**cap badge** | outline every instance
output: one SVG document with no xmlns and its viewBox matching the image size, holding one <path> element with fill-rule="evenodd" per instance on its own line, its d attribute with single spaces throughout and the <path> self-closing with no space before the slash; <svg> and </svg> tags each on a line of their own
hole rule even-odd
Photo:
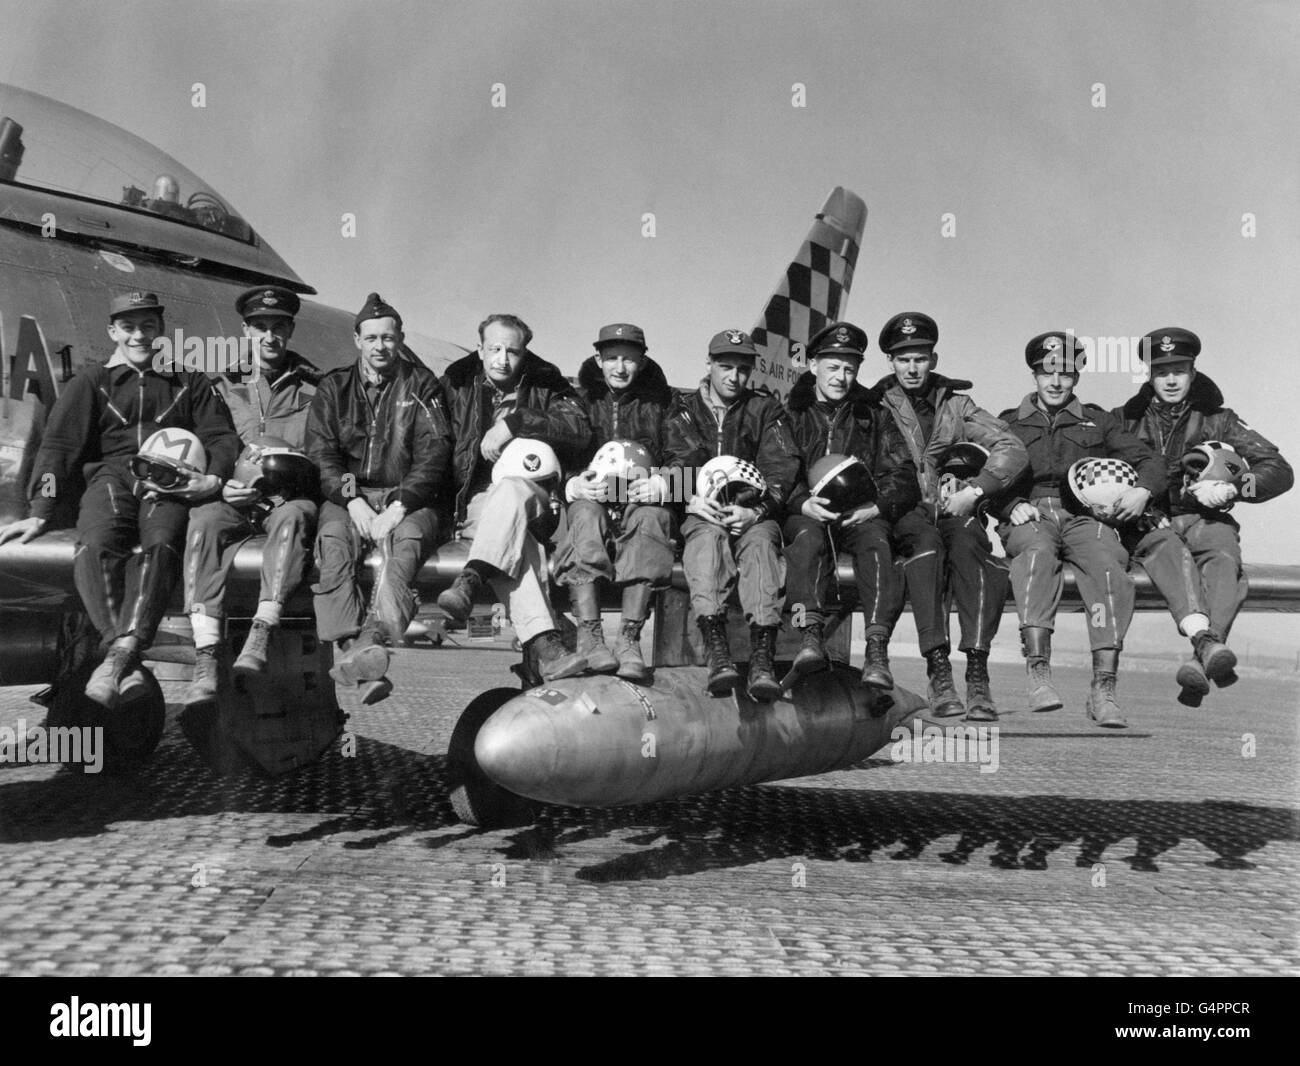
<svg viewBox="0 0 1300 1066">
<path fill-rule="evenodd" d="M 622 326 L 616 328 L 614 332 L 614 336 L 622 336 L 624 331 Z"/>
<path fill-rule="evenodd" d="M 727 334 L 728 341 L 733 344 L 741 344 L 744 336 L 740 330 L 729 330 Z"/>
<path fill-rule="evenodd" d="M 131 303 L 140 303 L 145 302 L 145 297 L 143 293 L 137 291 L 131 293 L 129 298 Z"/>
<path fill-rule="evenodd" d="M 910 318 L 906 318 L 902 321 L 901 330 L 902 333 L 910 335 L 916 331 L 916 327 Z"/>
<path fill-rule="evenodd" d="M 836 341 L 840 344 L 848 344 L 850 339 L 847 329 L 841 326 L 836 332 L 835 337 Z"/>
<path fill-rule="evenodd" d="M 1043 344 L 1044 350 L 1053 351 L 1060 349 L 1062 347 L 1062 343 L 1059 337 L 1052 336 L 1046 339 Z"/>
<path fill-rule="evenodd" d="M 262 299 L 263 304 L 270 306 L 275 306 L 279 302 L 277 298 L 270 294 L 265 294 Z"/>
<path fill-rule="evenodd" d="M 1166 335 L 1161 338 L 1160 350 L 1164 352 L 1169 352 L 1174 350 L 1174 345 L 1170 337 Z"/>
</svg>

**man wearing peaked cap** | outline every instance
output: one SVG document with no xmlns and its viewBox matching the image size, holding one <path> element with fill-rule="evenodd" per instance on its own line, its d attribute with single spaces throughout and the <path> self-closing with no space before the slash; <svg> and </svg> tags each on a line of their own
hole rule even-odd
<svg viewBox="0 0 1300 1066">
<path fill-rule="evenodd" d="M 567 480 L 568 532 L 555 557 L 556 583 L 568 586 L 573 611 L 579 626 L 577 651 L 587 657 L 591 672 L 615 672 L 624 679 L 645 682 L 650 676 L 640 650 L 640 632 L 648 615 L 654 588 L 668 586 L 674 560 L 675 519 L 666 505 L 668 484 L 658 469 L 663 461 L 663 421 L 674 396 L 659 365 L 649 357 L 643 330 L 625 322 L 602 327 L 594 344 L 597 353 L 582 363 L 578 377 L 578 390 L 594 433 L 583 459 L 588 468 Z M 646 449 L 650 464 L 630 479 L 616 479 L 613 484 L 626 487 L 626 498 L 609 499 L 610 479 L 589 465 L 604 445 L 614 441 L 631 441 Z M 622 588 L 622 620 L 619 640 L 612 652 L 605 647 L 600 620 L 599 583 L 606 580 Z M 606 544 L 614 540 L 613 561 Z"/>
<path fill-rule="evenodd" d="M 773 673 L 776 635 L 781 623 L 784 577 L 779 519 L 798 473 L 798 460 L 784 410 L 776 400 L 747 388 L 758 354 L 752 338 L 742 330 L 728 328 L 715 335 L 708 344 L 707 374 L 695 392 L 675 399 L 664 430 L 665 465 L 674 472 L 667 478 L 671 484 L 695 486 L 681 527 L 684 538 L 683 564 L 697 621 L 705 638 L 710 694 L 726 695 L 739 681 L 726 637 L 726 600 L 738 581 L 741 605 L 750 624 L 751 648 L 748 693 L 756 701 L 777 699 L 781 691 Z M 708 487 L 695 482 L 695 473 L 711 459 L 727 455 L 757 468 L 767 489 L 748 505 L 724 505 L 710 497 Z"/>
<path fill-rule="evenodd" d="M 873 395 L 856 380 L 868 341 L 866 333 L 850 323 L 833 322 L 809 340 L 809 369 L 794 382 L 785 405 L 802 470 L 787 503 L 783 532 L 788 570 L 787 598 L 795 626 L 801 629 L 801 646 L 791 669 L 795 678 L 826 669 L 823 629 L 826 610 L 831 607 L 834 576 L 833 551 L 852 557 L 859 604 L 864 616 L 866 647 L 862 684 L 884 692 L 894 687 L 887 654 L 890 631 L 889 606 L 902 594 L 893 590 L 900 582 L 889 539 L 891 523 L 914 508 L 919 499 L 915 470 L 899 432 Z M 814 468 L 832 454 L 860 460 L 876 489 L 875 500 L 847 510 L 818 493 Z"/>
<path fill-rule="evenodd" d="M 236 310 L 246 322 L 257 316 L 295 318 L 300 308 L 300 297 L 289 289 L 277 286 L 260 286 L 244 291 L 236 300 Z"/>
<path fill-rule="evenodd" d="M 417 608 L 409 588 L 420 566 L 449 531 L 435 507 L 450 494 L 451 429 L 436 377 L 422 365 L 403 357 L 402 316 L 378 294 L 371 292 L 354 320 L 354 342 L 359 354 L 353 365 L 331 371 L 321 379 L 307 419 L 306 452 L 320 471 L 323 498 L 315 547 L 320 580 L 313 588 L 320 639 L 335 641 L 341 654 L 330 673 L 340 685 L 359 685 L 362 702 L 375 703 L 392 691 L 386 675 L 389 659 L 385 640 L 401 640 Z M 385 561 L 368 607 L 356 582 L 356 565 L 364 546 L 375 545 Z"/>
<path fill-rule="evenodd" d="M 952 379 L 936 372 L 938 329 L 933 317 L 914 311 L 894 315 L 882 328 L 879 341 L 892 370 L 874 386 L 902 435 L 917 472 L 922 503 L 893 523 L 894 542 L 903 561 L 904 578 L 890 612 L 891 629 L 902 615 L 904 592 L 910 597 L 921 651 L 927 660 L 928 696 L 933 714 L 942 718 L 964 714 L 971 721 L 994 721 L 997 717 L 987 666 L 991 645 L 1000 624 L 1009 581 L 1006 561 L 993 555 L 984 522 L 988 497 L 1006 490 L 1028 465 L 1024 445 L 1006 424 L 977 405 L 966 392 L 973 386 L 969 380 Z M 959 485 L 939 472 L 950 449 L 970 441 L 989 454 L 982 470 Z M 957 605 L 960 628 L 959 648 L 966 656 L 966 706 L 956 692 L 951 663 L 947 590 Z"/>
<path fill-rule="evenodd" d="M 156 294 L 149 292 L 134 291 L 129 293 L 119 294 L 110 301 L 109 316 L 109 322 L 132 313 L 141 313 L 150 312 L 162 317 L 165 310 Z"/>
<path fill-rule="evenodd" d="M 907 348 L 935 348 L 938 340 L 938 330 L 936 322 L 930 316 L 917 312 L 904 312 L 891 317 L 882 328 L 878 341 L 880 347 L 886 355 Z"/>
<path fill-rule="evenodd" d="M 1040 369 L 1050 374 L 1054 371 L 1076 375 L 1084 369 L 1087 361 L 1086 348 L 1082 341 L 1070 331 L 1051 331 L 1034 336 L 1027 344 L 1025 350 L 1025 362 L 1037 373 Z"/>
<path fill-rule="evenodd" d="M 315 491 L 292 498 L 267 496 L 253 486 L 232 478 L 223 487 L 220 498 L 191 510 L 185 544 L 184 583 L 186 609 L 190 613 L 196 653 L 195 666 L 185 703 L 205 703 L 218 697 L 224 596 L 230 567 L 240 547 L 253 537 L 265 535 L 258 607 L 234 670 L 244 675 L 260 675 L 267 669 L 270 632 L 280 624 L 281 608 L 302 581 L 315 534 L 318 506 Z M 301 302 L 297 294 L 281 286 L 258 286 L 244 291 L 234 300 L 252 356 L 252 372 L 244 376 L 236 371 L 213 376 L 214 387 L 227 404 L 245 450 L 263 438 L 272 438 L 297 451 L 304 449 L 308 411 L 316 395 L 320 371 L 297 352 L 288 348 Z"/>
<path fill-rule="evenodd" d="M 102 641 L 105 657 L 86 683 L 86 697 L 108 708 L 149 695 L 139 653 L 150 645 L 179 575 L 189 504 L 212 496 L 233 470 L 240 445 L 227 410 L 205 375 L 154 366 L 154 343 L 164 330 L 163 307 L 154 293 L 136 291 L 117 296 L 111 301 L 108 334 L 117 349 L 105 365 L 86 368 L 69 381 L 53 406 L 32 471 L 31 516 L 0 529 L 0 544 L 14 535 L 25 541 L 40 534 L 54 518 L 59 499 L 42 490 L 52 484 L 62 496 L 74 496 L 87 456 L 94 456 L 78 506 L 74 579 L 83 604 Z M 158 431 L 192 431 L 206 452 L 206 470 L 168 490 L 135 476 L 132 463 L 143 443 Z"/>
<path fill-rule="evenodd" d="M 862 357 L 868 346 L 868 336 L 862 329 L 850 323 L 844 322 L 834 322 L 826 326 L 811 338 L 805 348 L 806 357 L 810 359 L 826 356 L 843 355 Z"/>
<path fill-rule="evenodd" d="M 493 313 L 478 324 L 479 348 L 449 366 L 440 383 L 454 432 L 455 515 L 459 537 L 470 542 L 469 560 L 451 587 L 439 594 L 438 605 L 453 619 L 465 621 L 487 588 L 505 605 L 525 653 L 524 673 L 544 681 L 577 675 L 588 668 L 587 656 L 568 650 L 559 635 L 547 578 L 547 548 L 563 506 L 560 487 L 513 473 L 494 478 L 494 467 L 514 441 L 536 441 L 549 447 L 561 468 L 571 470 L 585 457 L 592 430 L 578 395 L 557 367 L 529 350 L 533 330 L 514 314 Z"/>
<path fill-rule="evenodd" d="M 1223 688 L 1235 681 L 1235 656 L 1225 643 L 1248 590 L 1242 567 L 1238 524 L 1227 514 L 1236 502 L 1261 503 L 1290 489 L 1295 479 L 1291 468 L 1274 445 L 1226 406 L 1219 387 L 1195 366 L 1202 344 L 1195 333 L 1179 327 L 1167 327 L 1144 335 L 1138 351 L 1150 367 L 1151 380 L 1113 414 L 1122 419 L 1125 428 L 1160 451 L 1168 474 L 1168 492 L 1155 504 L 1169 515 L 1169 529 L 1151 531 L 1130 547 L 1166 600 L 1181 633 L 1192 641 L 1193 654 L 1177 671 L 1181 703 L 1195 707 L 1210 690 L 1211 681 Z M 1191 475 L 1183 467 L 1183 457 L 1210 442 L 1221 442 L 1248 464 L 1249 473 L 1235 480 Z"/>
<path fill-rule="evenodd" d="M 1074 392 L 1082 365 L 1082 344 L 1068 331 L 1051 331 L 1035 336 L 1025 348 L 1036 389 L 1000 416 L 1026 445 L 1030 466 L 997 503 L 999 533 L 1005 544 L 1026 659 L 1032 710 L 1049 711 L 1063 706 L 1050 674 L 1051 635 L 1063 585 L 1062 567 L 1067 561 L 1075 568 L 1080 596 L 1094 620 L 1088 627 L 1093 663 L 1093 676 L 1086 716 L 1100 727 L 1125 728 L 1127 724 L 1115 696 L 1119 654 L 1134 610 L 1135 588 L 1127 569 L 1129 557 L 1116 526 L 1155 520 L 1147 514 L 1148 503 L 1164 494 L 1167 474 L 1155 453 L 1104 409 L 1079 401 Z M 1120 459 L 1136 470 L 1137 482 L 1120 493 L 1105 525 L 1079 505 L 1071 505 L 1068 473 L 1075 462 L 1089 457 Z"/>
</svg>

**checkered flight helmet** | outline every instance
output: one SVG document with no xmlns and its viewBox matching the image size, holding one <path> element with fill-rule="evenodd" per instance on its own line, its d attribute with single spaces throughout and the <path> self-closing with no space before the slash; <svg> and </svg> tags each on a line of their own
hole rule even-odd
<svg viewBox="0 0 1300 1066">
<path fill-rule="evenodd" d="M 945 501 L 969 485 L 970 480 L 981 472 L 990 454 L 986 448 L 974 442 L 963 441 L 952 444 L 944 453 L 938 465 L 940 500 Z"/>
<path fill-rule="evenodd" d="M 1072 496 L 1076 509 L 1102 521 L 1110 521 L 1117 500 L 1129 489 L 1137 485 L 1138 476 L 1133 466 L 1122 459 L 1092 457 L 1079 460 L 1070 467 L 1066 480 L 1067 504 Z"/>
<path fill-rule="evenodd" d="M 838 453 L 830 453 L 815 461 L 810 467 L 808 478 L 812 495 L 827 499 L 826 509 L 836 514 L 843 514 L 875 502 L 878 492 L 876 483 L 865 463 L 856 457 Z"/>
<path fill-rule="evenodd" d="M 1181 463 L 1184 474 L 1184 488 L 1198 481 L 1222 481 L 1230 483 L 1240 489 L 1244 477 L 1250 470 L 1249 463 L 1229 445 L 1219 441 L 1207 440 L 1197 445 L 1182 457 Z"/>
<path fill-rule="evenodd" d="M 205 473 L 207 465 L 206 451 L 199 438 L 193 432 L 176 428 L 165 428 L 157 431 L 147 438 L 138 453 L 132 458 L 131 467 L 134 476 L 165 490 L 177 488 L 185 484 L 193 476 Z"/>
<path fill-rule="evenodd" d="M 696 489 L 698 494 L 722 506 L 750 506 L 758 502 L 767 490 L 767 484 L 763 476 L 753 463 L 733 456 L 723 455 L 709 460 L 698 471 Z"/>
<path fill-rule="evenodd" d="M 257 488 L 266 496 L 279 496 L 286 500 L 311 497 L 317 494 L 320 477 L 316 468 L 300 449 L 295 448 L 283 439 L 272 436 L 260 436 L 244 447 L 235 468 L 234 478 L 250 488 Z"/>
<path fill-rule="evenodd" d="M 506 445 L 493 467 L 491 480 L 494 485 L 509 477 L 519 477 L 553 487 L 561 473 L 560 462 L 551 446 L 540 440 L 524 438 L 514 438 Z"/>
<path fill-rule="evenodd" d="M 588 471 L 605 480 L 608 490 L 607 497 L 608 501 L 620 501 L 626 498 L 627 483 L 647 476 L 651 473 L 652 460 L 648 450 L 641 444 L 628 440 L 611 440 L 599 448 L 588 466 Z"/>
</svg>

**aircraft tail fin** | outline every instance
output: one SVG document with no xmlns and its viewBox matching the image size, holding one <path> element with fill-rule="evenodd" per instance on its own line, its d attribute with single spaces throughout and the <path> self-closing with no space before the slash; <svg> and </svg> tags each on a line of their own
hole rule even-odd
<svg viewBox="0 0 1300 1066">
<path fill-rule="evenodd" d="M 836 186 L 814 220 L 794 259 L 787 267 L 752 334 L 761 356 L 751 382 L 784 398 L 803 367 L 803 348 L 810 336 L 844 314 L 868 211 L 863 200 L 850 190 Z"/>
</svg>

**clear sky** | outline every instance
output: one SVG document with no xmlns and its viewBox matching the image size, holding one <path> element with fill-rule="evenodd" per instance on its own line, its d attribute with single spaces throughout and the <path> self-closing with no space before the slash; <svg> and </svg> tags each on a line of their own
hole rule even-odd
<svg viewBox="0 0 1300 1066">
<path fill-rule="evenodd" d="M 536 350 L 572 374 L 602 322 L 636 321 L 676 385 L 698 378 L 708 337 L 722 328 L 750 328 L 828 191 L 841 183 L 866 199 L 869 218 L 847 313 L 873 335 L 863 379 L 885 370 L 873 337 L 897 310 L 926 310 L 941 324 L 941 371 L 974 380 L 973 396 L 996 413 L 1030 388 L 1021 352 L 1028 337 L 1051 327 L 1090 337 L 1133 336 L 1170 324 L 1194 329 L 1205 343 L 1200 365 L 1251 423 L 1299 461 L 1300 205 L 1300 5 L 1293 2 L 708 2 L 244 2 L 0 3 L 0 78 L 93 112 L 154 142 L 208 180 L 328 301 L 351 309 L 376 288 L 421 332 L 469 345 L 484 313 L 510 309 L 534 325 Z M 1299 563 L 1300 491 L 1259 508 L 1239 507 L 1249 559 Z M 1082 397 L 1112 407 L 1137 389 L 1127 371 L 1085 375 Z M 357 215 L 356 237 L 340 235 L 343 213 Z M 191 107 L 193 83 L 204 83 L 207 107 Z M 791 107 L 794 83 L 806 86 L 806 108 Z M 655 237 L 642 236 L 644 213 L 655 214 Z M 505 85 L 505 107 L 491 106 L 495 84 Z"/>
</svg>

